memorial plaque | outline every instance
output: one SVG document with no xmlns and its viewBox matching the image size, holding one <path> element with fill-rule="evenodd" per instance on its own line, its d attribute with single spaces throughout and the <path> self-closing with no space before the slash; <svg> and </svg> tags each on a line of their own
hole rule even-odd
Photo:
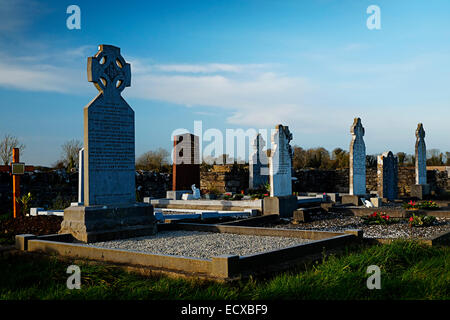
<svg viewBox="0 0 450 320">
<path fill-rule="evenodd" d="M 12 175 L 23 175 L 25 171 L 25 164 L 23 163 L 12 163 L 11 166 L 11 171 Z"/>
</svg>

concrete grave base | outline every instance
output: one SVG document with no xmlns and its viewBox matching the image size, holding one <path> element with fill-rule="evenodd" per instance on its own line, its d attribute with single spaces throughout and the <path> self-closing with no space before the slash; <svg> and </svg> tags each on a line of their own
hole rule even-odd
<svg viewBox="0 0 450 320">
<path fill-rule="evenodd" d="M 426 184 L 427 185 L 414 184 L 416 185 L 411 185 L 411 197 L 413 197 L 417 198 L 421 200 L 425 198 L 426 196 L 430 194 L 430 185 Z"/>
<path fill-rule="evenodd" d="M 292 217 L 294 212 L 298 207 L 298 200 L 296 196 L 283 196 L 279 197 L 265 197 L 263 200 L 263 215 L 277 214 L 281 217 Z"/>
<path fill-rule="evenodd" d="M 344 204 L 350 204 L 355 206 L 359 206 L 360 204 L 360 196 L 356 195 L 342 195 L 341 199 L 341 203 Z"/>
<path fill-rule="evenodd" d="M 153 211 L 153 207 L 149 204 L 137 203 L 132 205 L 112 206 L 73 206 L 69 207 L 64 210 L 64 217 L 59 234 L 72 234 L 75 239 L 82 242 L 88 243 L 130 237 L 131 235 L 136 236 L 151 235 L 156 233 L 156 221 Z"/>
<path fill-rule="evenodd" d="M 186 193 L 191 194 L 192 194 L 192 190 L 178 190 L 176 191 L 167 191 L 166 193 L 166 197 L 167 199 L 176 200 L 180 200 L 182 199 L 182 195 Z"/>
<path fill-rule="evenodd" d="M 315 255 L 319 258 L 323 256 L 323 251 L 341 248 L 354 243 L 359 243 L 362 238 L 362 230 L 350 230 L 343 232 L 330 232 L 306 230 L 278 229 L 220 225 L 210 225 L 181 223 L 179 224 L 166 224 L 158 225 L 159 231 L 170 230 L 184 230 L 261 236 L 292 237 L 312 240 L 310 242 L 286 247 L 281 249 L 268 251 L 244 256 L 232 255 L 219 255 L 206 259 L 173 255 L 146 253 L 146 252 L 99 247 L 76 242 L 71 234 L 57 234 L 44 236 L 16 235 L 16 246 L 18 250 L 34 253 L 50 254 L 73 259 L 84 259 L 142 268 L 159 271 L 167 274 L 188 276 L 226 281 L 244 278 L 254 274 L 264 274 L 291 268 L 304 263 L 311 255 Z"/>
</svg>

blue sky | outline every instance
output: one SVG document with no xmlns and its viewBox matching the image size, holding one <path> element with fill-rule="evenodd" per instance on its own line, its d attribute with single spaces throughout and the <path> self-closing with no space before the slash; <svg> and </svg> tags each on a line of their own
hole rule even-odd
<svg viewBox="0 0 450 320">
<path fill-rule="evenodd" d="M 0 135 L 11 134 L 19 137 L 26 147 L 22 160 L 34 165 L 50 165 L 60 158 L 60 147 L 66 140 L 83 138 L 83 107 L 98 94 L 92 83 L 87 82 L 86 67 L 87 57 L 96 54 L 98 44 L 110 44 L 120 47 L 125 60 L 131 64 L 132 76 L 131 87 L 124 89 L 123 96 L 136 112 L 136 155 L 160 147 L 171 149 L 170 136 L 175 129 L 184 128 L 193 131 L 194 120 L 202 120 L 204 131 L 210 128 L 225 129 L 272 128 L 279 123 L 289 126 L 294 137 L 293 143 L 303 147 L 348 148 L 351 137 L 349 131 L 354 117 L 361 117 L 366 132 L 365 139 L 368 155 L 388 151 L 413 153 L 417 123 L 423 122 L 426 133 L 427 147 L 450 151 L 449 131 L 450 107 L 450 2 L 445 0 L 425 1 L 336 0 L 298 1 L 107 1 L 60 1 L 0 0 Z M 81 30 L 68 30 L 66 26 L 66 8 L 73 3 L 81 7 Z M 366 25 L 368 5 L 379 5 L 381 12 L 381 30 L 369 30 Z"/>
</svg>

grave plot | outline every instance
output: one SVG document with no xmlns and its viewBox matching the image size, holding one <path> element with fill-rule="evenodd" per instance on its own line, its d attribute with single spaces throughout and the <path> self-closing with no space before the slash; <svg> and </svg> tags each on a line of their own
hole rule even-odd
<svg viewBox="0 0 450 320">
<path fill-rule="evenodd" d="M 381 241 L 396 239 L 409 239 L 420 240 L 430 244 L 446 241 L 450 238 L 450 211 L 444 208 L 437 210 L 406 210 L 401 206 L 389 206 L 391 207 L 371 208 L 360 208 L 356 207 L 352 208 L 341 207 L 331 208 L 328 211 L 320 207 L 306 208 L 299 209 L 295 211 L 292 218 L 288 219 L 273 219 L 262 224 L 265 227 L 273 228 L 294 229 L 336 232 L 340 232 L 350 229 L 357 229 L 362 230 L 364 239 L 371 240 L 375 239 Z"/>
<path fill-rule="evenodd" d="M 70 234 L 56 234 L 43 236 L 25 235 L 16 236 L 16 247 L 20 250 L 44 254 L 55 254 L 66 257 L 99 261 L 141 268 L 151 271 L 180 275 L 222 280 L 229 280 L 243 278 L 256 274 L 262 274 L 292 268 L 313 258 L 320 258 L 324 252 L 359 242 L 362 234 L 357 230 L 341 232 L 328 232 L 305 230 L 292 230 L 204 224 L 176 223 L 178 224 L 159 224 L 157 235 L 84 244 L 79 242 Z"/>
</svg>

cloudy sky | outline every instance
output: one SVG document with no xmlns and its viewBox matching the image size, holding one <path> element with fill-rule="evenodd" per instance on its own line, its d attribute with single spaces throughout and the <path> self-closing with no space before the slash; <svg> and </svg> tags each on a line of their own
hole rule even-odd
<svg viewBox="0 0 450 320">
<path fill-rule="evenodd" d="M 58 1 L 0 0 L 0 136 L 11 134 L 17 136 L 27 146 L 22 160 L 34 165 L 52 165 L 60 156 L 60 146 L 69 139 L 83 139 L 83 107 L 95 97 L 97 90 L 87 79 L 86 67 L 87 57 L 95 55 L 98 44 L 110 44 L 120 47 L 125 60 L 131 64 L 132 84 L 122 94 L 136 112 L 136 154 L 161 147 L 170 150 L 172 131 L 181 128 L 193 131 L 195 121 L 202 121 L 203 131 L 212 128 L 221 130 L 225 136 L 225 129 L 269 129 L 280 123 L 289 126 L 294 138 L 293 143 L 303 147 L 348 148 L 351 137 L 349 131 L 354 117 L 360 117 L 366 130 L 365 140 L 368 155 L 388 151 L 413 153 L 417 123 L 422 121 L 427 134 L 427 147 L 450 151 L 450 4 L 448 0 L 422 1 L 341 0 L 281 1 L 222 1 Z M 81 8 L 81 30 L 69 30 L 66 25 L 68 6 L 74 4 Z M 368 30 L 366 23 L 370 15 L 365 10 L 373 4 L 381 8 L 381 30 Z"/>
</svg>

